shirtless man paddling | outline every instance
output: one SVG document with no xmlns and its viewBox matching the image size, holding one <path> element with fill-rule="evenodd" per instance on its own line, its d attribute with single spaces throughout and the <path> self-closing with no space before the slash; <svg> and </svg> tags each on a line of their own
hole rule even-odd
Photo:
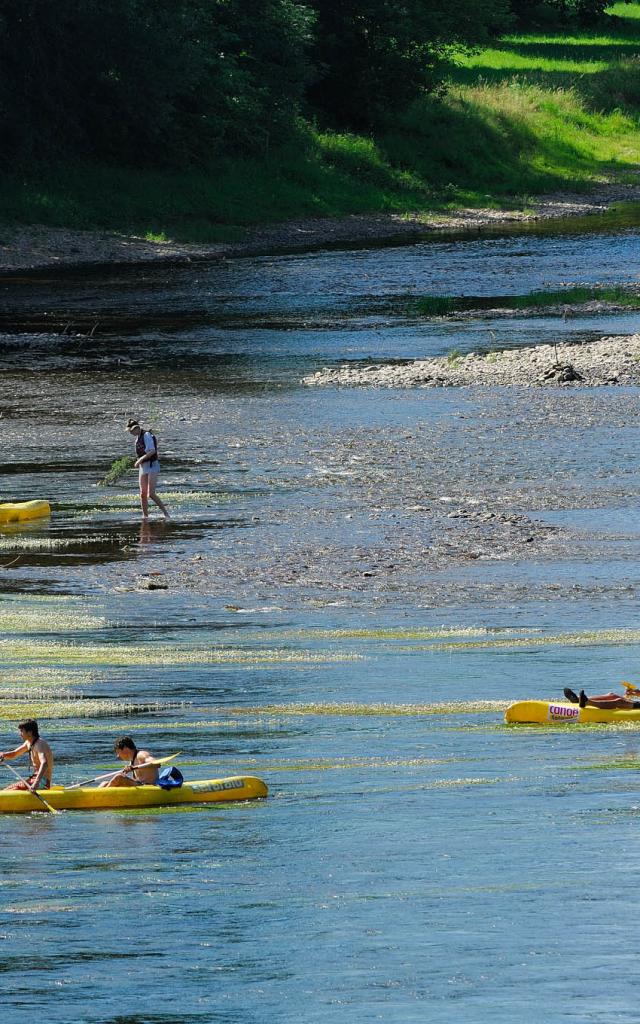
<svg viewBox="0 0 640 1024">
<path fill-rule="evenodd" d="M 33 720 L 26 720 L 19 724 L 18 729 L 23 742 L 13 750 L 0 753 L 0 761 L 7 760 L 12 760 L 26 753 L 29 754 L 32 772 L 26 781 L 20 781 L 9 785 L 4 789 L 20 791 L 42 789 L 49 789 L 51 785 L 54 759 L 52 751 L 48 743 L 40 737 L 37 721 Z"/>
<path fill-rule="evenodd" d="M 109 787 L 118 787 L 142 785 L 156 785 L 158 780 L 158 767 L 155 759 L 147 750 L 138 750 L 132 738 L 126 735 L 115 742 L 115 755 L 121 760 L 128 762 L 128 766 L 112 778 L 102 783 L 100 788 Z"/>
</svg>

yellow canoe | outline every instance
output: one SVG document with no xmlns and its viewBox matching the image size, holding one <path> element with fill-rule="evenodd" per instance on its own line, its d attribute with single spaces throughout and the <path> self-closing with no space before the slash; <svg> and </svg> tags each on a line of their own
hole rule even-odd
<svg viewBox="0 0 640 1024">
<path fill-rule="evenodd" d="M 50 516 L 51 510 L 49 502 L 44 500 L 33 500 L 25 502 L 18 502 L 0 503 L 0 524 L 24 521 Z"/>
<path fill-rule="evenodd" d="M 179 788 L 166 790 L 156 786 L 144 785 L 133 787 L 93 788 L 66 789 L 60 785 L 41 791 L 45 801 L 58 810 L 90 810 L 151 807 L 189 803 L 242 801 L 266 797 L 268 793 L 267 785 L 257 777 L 241 776 L 185 783 Z M 29 792 L 1 790 L 0 795 L 0 813 L 24 813 L 47 810 L 38 798 Z"/>
<path fill-rule="evenodd" d="M 580 708 L 579 705 L 566 702 L 553 702 L 537 700 L 515 702 L 510 705 L 505 712 L 505 722 L 510 723 L 549 725 L 580 724 L 600 724 L 622 722 L 636 722 L 640 724 L 640 708 L 636 709 L 604 710 L 593 707 Z"/>
</svg>

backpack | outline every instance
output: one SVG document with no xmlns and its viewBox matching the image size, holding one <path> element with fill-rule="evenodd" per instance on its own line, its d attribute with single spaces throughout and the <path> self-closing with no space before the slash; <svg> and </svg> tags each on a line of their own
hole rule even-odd
<svg viewBox="0 0 640 1024">
<path fill-rule="evenodd" d="M 165 790 L 181 787 L 184 781 L 184 777 L 178 768 L 174 766 L 168 766 L 160 770 L 158 776 L 157 785 Z"/>
<path fill-rule="evenodd" d="M 141 430 L 141 432 L 136 439 L 135 446 L 136 456 L 139 458 L 147 454 L 151 454 L 146 451 L 145 440 L 144 441 L 145 434 L 149 434 L 153 440 L 155 452 L 154 459 L 148 460 L 150 467 L 158 458 L 158 452 L 157 439 L 151 430 Z"/>
</svg>

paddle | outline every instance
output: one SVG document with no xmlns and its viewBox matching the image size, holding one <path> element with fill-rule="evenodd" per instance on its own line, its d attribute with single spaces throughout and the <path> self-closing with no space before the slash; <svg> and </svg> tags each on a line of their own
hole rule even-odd
<svg viewBox="0 0 640 1024">
<path fill-rule="evenodd" d="M 180 756 L 180 751 L 175 754 L 138 765 L 130 766 L 125 769 L 121 769 L 100 775 L 91 779 L 76 783 L 70 786 L 65 787 L 67 791 L 83 787 L 95 782 L 114 777 L 124 771 L 125 774 L 138 768 L 143 768 L 156 766 L 164 764 Z"/>
<path fill-rule="evenodd" d="M 632 694 L 640 696 L 640 689 L 635 685 L 626 681 L 622 680 L 621 683 L 626 689 L 627 693 L 626 695 Z"/>
<path fill-rule="evenodd" d="M 27 788 L 26 791 L 32 793 L 33 796 L 37 797 L 47 810 L 49 813 L 56 814 L 62 813 L 50 805 L 40 794 L 37 790 L 31 790 L 24 778 L 3 758 L 1 763 L 13 773 L 19 781 L 23 782 Z"/>
</svg>

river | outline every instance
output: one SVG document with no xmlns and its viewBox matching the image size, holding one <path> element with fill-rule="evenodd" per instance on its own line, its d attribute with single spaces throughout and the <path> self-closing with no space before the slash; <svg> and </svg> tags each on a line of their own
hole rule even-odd
<svg viewBox="0 0 640 1024">
<path fill-rule="evenodd" d="M 188 267 L 70 272 L 0 281 L 5 332 L 0 338 L 2 500 L 51 499 L 52 520 L 0 531 L 1 748 L 14 745 L 17 720 L 35 714 L 57 755 L 56 780 L 69 783 L 111 767 L 113 739 L 129 732 L 160 756 L 182 750 L 180 764 L 189 779 L 255 773 L 270 785 L 267 801 L 138 811 L 4 817 L 0 853 L 0 1002 L 11 1020 L 116 1024 L 267 1024 L 345 1022 L 512 1024 L 515 1020 L 615 1024 L 637 1020 L 633 885 L 640 816 L 637 728 L 515 728 L 502 724 L 506 703 L 526 697 L 560 698 L 563 686 L 600 693 L 637 676 L 640 531 L 639 400 L 634 388 L 360 390 L 305 387 L 305 374 L 349 360 L 398 359 L 637 331 L 637 313 L 420 318 L 413 305 L 419 295 L 502 296 L 567 285 L 638 283 L 638 216 L 627 222 L 592 219 L 578 231 L 555 226 L 441 238 L 411 245 L 236 259 Z M 133 476 L 111 488 L 98 484 L 111 462 L 131 449 L 123 424 L 133 413 L 157 431 L 163 468 L 160 487 L 173 519 L 140 525 Z"/>
</svg>

